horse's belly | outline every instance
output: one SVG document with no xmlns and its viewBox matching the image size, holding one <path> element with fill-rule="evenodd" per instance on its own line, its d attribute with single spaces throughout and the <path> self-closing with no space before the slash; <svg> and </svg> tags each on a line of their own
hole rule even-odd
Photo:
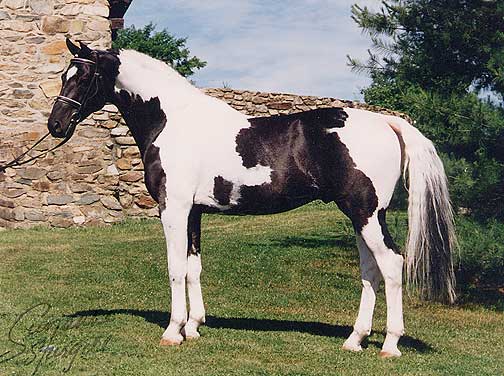
<svg viewBox="0 0 504 376">
<path fill-rule="evenodd" d="M 211 189 L 206 189 L 205 192 L 198 192 L 195 196 L 195 204 L 205 206 L 211 211 L 218 211 L 233 214 L 272 214 L 287 211 L 296 208 L 319 198 L 319 187 L 311 182 L 300 178 L 284 180 L 279 178 L 273 172 L 271 181 L 256 185 L 252 185 L 240 184 L 227 179 L 221 176 L 217 176 L 213 180 Z M 211 184 L 206 184 L 208 188 Z"/>
<path fill-rule="evenodd" d="M 241 196 L 237 204 L 224 211 L 230 214 L 256 214 L 260 215 L 265 214 L 272 214 L 279 213 L 294 209 L 310 202 L 317 198 L 316 192 L 309 192 L 305 190 L 301 190 L 296 194 L 278 194 L 272 193 L 269 187 L 263 186 L 255 186 L 251 187 L 242 187 Z"/>
</svg>

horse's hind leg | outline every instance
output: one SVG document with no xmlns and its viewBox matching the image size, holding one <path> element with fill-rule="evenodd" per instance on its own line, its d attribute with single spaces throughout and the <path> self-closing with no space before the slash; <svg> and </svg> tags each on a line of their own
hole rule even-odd
<svg viewBox="0 0 504 376">
<path fill-rule="evenodd" d="M 398 342 L 404 331 L 402 304 L 402 279 L 403 257 L 394 251 L 395 246 L 392 241 L 388 232 L 385 221 L 385 209 L 381 209 L 373 214 L 366 225 L 362 228 L 361 235 L 372 254 L 384 279 L 387 309 L 387 332 L 380 356 L 385 357 L 396 357 L 402 355 L 397 346 Z"/>
<path fill-rule="evenodd" d="M 371 332 L 374 307 L 375 307 L 376 295 L 381 279 L 381 275 L 373 255 L 360 235 L 357 235 L 357 242 L 360 258 L 361 277 L 363 286 L 362 291 L 359 312 L 352 333 L 343 345 L 343 349 L 353 351 L 362 351 L 361 343 Z"/>
<path fill-rule="evenodd" d="M 201 212 L 193 207 L 189 216 L 188 227 L 187 280 L 187 285 L 190 309 L 189 312 L 189 318 L 181 333 L 187 339 L 194 339 L 199 337 L 198 327 L 205 322 L 205 311 L 202 294 L 200 280 L 200 275 L 202 270 L 201 261 L 201 250 L 200 246 L 201 226 Z"/>
</svg>

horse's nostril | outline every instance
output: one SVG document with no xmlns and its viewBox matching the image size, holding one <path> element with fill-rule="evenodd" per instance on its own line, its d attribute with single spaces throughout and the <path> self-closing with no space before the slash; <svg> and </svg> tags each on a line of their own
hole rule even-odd
<svg viewBox="0 0 504 376">
<path fill-rule="evenodd" d="M 54 121 L 54 128 L 56 131 L 60 131 L 61 129 L 61 123 L 58 121 Z"/>
</svg>

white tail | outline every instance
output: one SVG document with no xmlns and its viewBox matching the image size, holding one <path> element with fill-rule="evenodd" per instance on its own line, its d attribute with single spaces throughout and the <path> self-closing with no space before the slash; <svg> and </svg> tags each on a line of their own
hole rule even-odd
<svg viewBox="0 0 504 376">
<path fill-rule="evenodd" d="M 424 299 L 453 303 L 456 299 L 455 288 L 455 279 L 452 256 L 452 252 L 456 245 L 456 240 L 453 221 L 453 212 L 450 202 L 446 176 L 443 165 L 432 142 L 406 121 L 396 117 L 392 117 L 390 122 L 393 129 L 400 134 L 404 143 L 405 160 L 404 165 L 404 176 L 408 170 L 409 194 L 409 204 L 408 211 L 409 229 L 406 250 L 407 260 L 406 264 L 407 286 L 418 290 Z"/>
</svg>

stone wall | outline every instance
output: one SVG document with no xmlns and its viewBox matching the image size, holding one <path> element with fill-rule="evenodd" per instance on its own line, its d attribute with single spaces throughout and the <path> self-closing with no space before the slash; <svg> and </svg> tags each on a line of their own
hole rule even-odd
<svg viewBox="0 0 504 376">
<path fill-rule="evenodd" d="M 4 173 L 0 173 L 0 228 L 32 227 L 37 225 L 63 227 L 117 222 L 126 217 L 150 217 L 158 215 L 157 207 L 146 191 L 143 181 L 143 167 L 139 152 L 128 130 L 114 106 L 107 106 L 79 125 L 72 139 L 65 145 L 43 158 L 22 167 L 10 168 Z M 54 98 L 60 91 L 60 76 L 71 57 L 66 48 L 64 39 L 68 35 L 74 40 L 83 40 L 95 48 L 109 48 L 111 41 L 108 15 L 109 9 L 107 0 L 0 0 L 0 164 L 10 161 L 47 132 L 46 123 Z M 206 93 L 224 100 L 240 111 L 253 116 L 284 114 L 321 107 L 340 106 L 365 107 L 364 105 L 333 99 L 271 93 L 264 93 L 226 89 L 205 89 Z M 49 138 L 36 149 L 46 150 L 58 141 Z"/>
<path fill-rule="evenodd" d="M 108 0 L 0 0 L 0 165 L 10 160 L 24 150 L 47 131 L 46 123 L 54 98 L 60 91 L 60 77 L 71 57 L 65 46 L 65 36 L 70 36 L 75 40 L 82 40 L 97 48 L 109 48 L 111 43 Z M 91 120 L 82 126 L 70 143 L 51 155 L 24 168 L 8 169 L 5 174 L 0 174 L 0 227 L 16 227 L 40 224 L 66 226 L 110 220 L 104 213 L 93 212 L 92 205 L 80 206 L 92 202 L 100 202 L 101 198 L 110 197 L 112 192 L 103 188 L 109 183 L 114 185 L 113 176 L 101 172 L 111 160 L 109 129 L 117 124 L 105 112 L 96 115 L 97 121 Z M 45 150 L 56 140 L 49 140 L 41 145 L 37 150 Z M 103 183 L 99 186 L 95 184 L 98 180 Z"/>
<path fill-rule="evenodd" d="M 108 48 L 111 42 L 109 22 L 107 18 L 109 9 L 107 0 L 0 0 L 0 101 L 0 129 L 12 131 L 16 133 L 46 121 L 48 110 L 51 104 L 51 98 L 59 93 L 60 85 L 60 77 L 70 57 L 65 46 L 65 35 L 71 35 L 73 39 L 88 41 L 93 47 Z"/>
<path fill-rule="evenodd" d="M 228 88 L 208 88 L 202 90 L 209 95 L 221 99 L 236 109 L 250 116 L 268 116 L 293 113 L 311 110 L 318 108 L 337 107 L 346 107 L 357 108 L 402 117 L 411 122 L 411 120 L 407 115 L 380 107 L 370 105 L 363 103 L 329 97 L 304 96 L 295 94 L 277 93 L 272 93 L 232 89 Z"/>
</svg>

